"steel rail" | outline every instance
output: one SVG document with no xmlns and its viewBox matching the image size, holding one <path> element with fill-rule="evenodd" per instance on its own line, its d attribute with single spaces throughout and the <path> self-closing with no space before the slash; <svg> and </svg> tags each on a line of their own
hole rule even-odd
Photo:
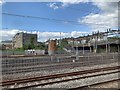
<svg viewBox="0 0 120 90">
<path fill-rule="evenodd" d="M 91 86 L 97 86 L 95 85 L 105 84 L 110 82 L 119 81 L 120 79 L 119 77 L 118 79 L 108 80 L 109 81 L 100 82 L 88 85 L 86 85 L 74 88 L 66 89 L 69 90 L 87 90 L 85 89 L 89 90 L 87 89 L 91 88 Z M 114 90 L 120 90 L 120 88 L 117 89 L 117 88 Z M 107 88 L 106 87 L 106 89 L 107 89 Z"/>
<path fill-rule="evenodd" d="M 50 75 L 37 77 L 26 78 L 13 80 L 9 81 L 5 81 L 1 82 L 2 84 L 2 86 L 10 85 L 14 85 L 16 82 L 18 84 L 23 83 L 37 81 L 49 79 L 58 78 L 70 76 L 80 75 L 94 73 L 104 71 L 114 70 L 118 69 L 119 71 L 120 67 L 120 66 L 116 66 L 112 67 L 108 67 L 102 68 L 97 69 L 87 70 L 80 71 L 67 73 L 59 74 Z"/>
<path fill-rule="evenodd" d="M 39 86 L 43 86 L 48 85 L 61 83 L 71 81 L 82 79 L 94 77 L 105 75 L 116 73 L 120 72 L 120 71 L 116 71 L 112 72 L 104 73 L 92 75 L 80 77 L 69 79 L 62 80 L 58 81 L 49 82 L 37 84 L 35 84 L 27 86 L 20 87 L 14 88 L 11 89 L 13 90 L 18 90 L 30 88 Z M 99 83 L 95 84 L 97 83 L 93 84 L 91 85 L 96 85 L 104 82 L 101 82 Z M 85 86 L 81 86 L 83 89 L 83 87 L 87 87 L 89 85 L 83 85 Z M 74 90 L 76 88 L 72 89 Z M 53 79 L 54 79 L 54 78 L 53 77 Z M 78 88 L 78 87 L 77 86 L 77 88 Z M 80 88 L 81 87 L 79 87 L 79 88 Z"/>
</svg>

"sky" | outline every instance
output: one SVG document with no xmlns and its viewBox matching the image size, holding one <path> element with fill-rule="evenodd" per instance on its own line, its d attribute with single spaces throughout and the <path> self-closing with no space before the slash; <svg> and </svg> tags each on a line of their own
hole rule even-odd
<svg viewBox="0 0 120 90">
<path fill-rule="evenodd" d="M 8 2 L 2 3 L 0 7 L 2 7 L 2 26 L 0 32 L 2 33 L 1 38 L 2 36 L 2 40 L 12 40 L 12 38 L 16 33 L 20 32 L 33 33 L 37 33 L 38 35 L 38 41 L 45 41 L 49 39 L 55 39 L 55 38 L 59 39 L 61 35 L 62 38 L 69 37 L 78 37 L 84 35 L 91 34 L 91 33 L 96 31 L 97 32 L 98 30 L 102 32 L 109 28 L 113 29 L 117 29 L 118 27 L 118 3 L 116 2 L 103 2 L 105 1 L 101 2 L 89 2 L 85 0 L 83 2 L 82 0 L 78 2 L 77 0 L 72 0 L 74 1 L 68 0 L 62 0 L 59 2 Z"/>
</svg>

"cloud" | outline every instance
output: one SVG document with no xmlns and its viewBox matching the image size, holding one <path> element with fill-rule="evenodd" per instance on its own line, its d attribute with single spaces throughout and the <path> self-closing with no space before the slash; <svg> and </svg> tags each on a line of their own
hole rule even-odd
<svg viewBox="0 0 120 90">
<path fill-rule="evenodd" d="M 87 32 L 71 31 L 73 32 L 31 32 L 33 33 L 37 33 L 38 37 L 38 41 L 42 41 L 43 42 L 48 40 L 49 39 L 60 39 L 61 36 L 61 38 L 74 37 L 78 37 L 83 34 L 87 34 Z M 60 33 L 61 33 L 61 34 L 60 35 Z"/>
<path fill-rule="evenodd" d="M 83 2 L 81 3 L 92 2 L 119 2 L 119 0 L 57 0 L 60 2 L 70 4 L 77 4 Z"/>
<path fill-rule="evenodd" d="M 54 9 L 55 10 L 59 8 L 56 4 L 57 3 L 51 3 L 46 5 L 50 6 L 49 7 Z"/>
<path fill-rule="evenodd" d="M 3 5 L 5 2 L 5 0 L 0 0 L 0 5 Z"/>
<path fill-rule="evenodd" d="M 99 31 L 97 30 L 103 31 L 109 28 L 117 28 L 118 26 L 118 3 L 116 2 L 93 2 L 93 5 L 95 5 L 100 9 L 101 9 L 102 12 L 98 13 L 99 14 L 91 13 L 88 15 L 79 19 L 78 20 L 79 23 L 82 23 L 87 25 L 91 27 L 92 31 Z"/>
<path fill-rule="evenodd" d="M 61 7 L 65 7 L 70 5 L 73 4 L 85 3 L 92 2 L 119 2 L 119 0 L 57 0 L 62 3 L 61 6 Z"/>
<path fill-rule="evenodd" d="M 97 6 L 97 8 L 98 8 L 102 11 L 97 14 L 95 13 L 91 13 L 88 15 L 78 19 L 78 22 L 81 24 L 85 24 L 89 26 L 90 28 L 91 26 L 91 31 L 96 31 L 101 30 L 99 31 L 104 31 L 109 28 L 118 28 L 118 4 L 119 0 L 58 0 L 64 4 L 60 5 L 64 7 L 66 6 L 70 6 L 68 5 L 74 4 L 85 3 L 92 2 L 93 5 Z"/>
<path fill-rule="evenodd" d="M 58 9 L 58 8 L 67 7 L 72 4 L 76 4 L 83 3 L 92 2 L 93 5 L 97 6 L 97 8 L 98 8 L 102 11 L 97 14 L 95 13 L 91 13 L 88 15 L 78 19 L 78 22 L 81 24 L 85 24 L 89 26 L 90 28 L 91 26 L 91 31 L 99 31 L 97 30 L 102 31 L 104 31 L 109 28 L 118 28 L 118 1 L 120 0 L 108 0 L 110 1 L 104 0 L 99 0 L 101 1 L 97 0 L 57 0 L 61 2 L 62 3 L 58 6 L 60 7 L 58 7 L 57 3 L 54 3 L 50 4 L 51 8 Z"/>
<path fill-rule="evenodd" d="M 70 32 L 47 32 L 33 31 L 31 32 L 23 30 L 14 29 L 12 30 L 0 30 L 0 33 L 3 33 L 1 34 L 0 35 L 0 37 L 2 37 L 0 41 L 5 40 L 12 40 L 12 38 L 15 34 L 19 32 L 30 33 L 37 34 L 38 36 L 38 41 L 42 41 L 43 42 L 48 40 L 49 39 L 60 39 L 60 37 L 61 35 L 61 38 L 74 37 L 78 37 L 82 35 L 83 34 L 87 34 L 87 32 L 74 31 Z"/>
<path fill-rule="evenodd" d="M 71 4 L 76 4 L 88 2 L 91 0 L 57 0 L 57 1 L 62 3 L 57 4 L 59 3 L 53 3 L 47 4 L 49 7 L 54 9 L 55 11 L 57 9 L 66 7 L 70 5 Z"/>
<path fill-rule="evenodd" d="M 0 0 L 0 5 L 2 2 L 2 0 Z"/>
<path fill-rule="evenodd" d="M 22 31 L 15 29 L 11 30 L 0 30 L 0 34 L 1 32 L 0 36 L 0 38 L 1 36 L 0 41 L 5 40 L 12 40 L 12 38 L 16 33 L 21 32 L 22 32 Z"/>
<path fill-rule="evenodd" d="M 86 25 L 90 26 L 92 31 L 96 31 L 98 30 L 103 31 L 107 29 L 108 28 L 114 28 L 118 27 L 118 7 L 117 3 L 113 2 L 105 2 L 105 0 L 101 0 L 100 2 L 96 1 L 96 3 L 94 0 L 93 5 L 94 5 L 98 7 L 103 12 L 97 13 L 99 14 L 93 13 L 91 13 L 88 15 L 78 19 L 78 22 L 84 24 L 88 24 Z M 34 31 L 31 33 L 37 33 L 38 35 L 38 41 L 45 41 L 49 39 L 49 38 L 54 39 L 59 39 L 60 37 L 60 32 L 38 32 Z M 22 30 L 12 29 L 14 30 L 1 30 L 0 33 L 3 33 L 0 36 L 1 37 L 3 38 L 0 40 L 8 40 L 12 39 L 12 38 L 16 33 L 21 32 L 22 32 Z M 61 32 L 61 36 L 62 38 L 67 37 L 79 37 L 82 33 L 86 34 L 88 32 L 73 31 L 71 32 Z M 58 0 L 61 1 L 63 4 L 60 6 L 66 6 L 70 4 L 77 4 L 83 2 L 85 3 L 91 0 Z M 50 3 L 49 6 L 54 9 L 58 9 L 59 8 L 56 3 Z M 24 32 L 30 33 L 32 32 L 23 31 Z"/>
<path fill-rule="evenodd" d="M 82 2 L 83 3 L 87 2 L 91 2 L 93 0 L 58 0 L 61 2 L 65 5 L 70 4 L 78 4 Z"/>
</svg>

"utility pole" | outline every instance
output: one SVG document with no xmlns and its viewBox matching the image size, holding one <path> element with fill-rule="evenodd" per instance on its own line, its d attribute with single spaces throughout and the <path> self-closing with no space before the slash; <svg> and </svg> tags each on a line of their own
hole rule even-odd
<svg viewBox="0 0 120 90">
<path fill-rule="evenodd" d="M 84 41 L 83 43 L 83 55 L 84 53 Z M 85 34 L 84 37 L 85 39 Z M 83 40 L 84 40 L 84 39 L 83 38 Z"/>
<path fill-rule="evenodd" d="M 79 60 L 79 56 L 78 49 L 78 44 L 76 39 L 76 60 Z"/>
<path fill-rule="evenodd" d="M 94 31 L 93 34 L 92 33 L 94 41 L 93 48 L 94 53 L 96 53 L 96 37 Z"/>
<path fill-rule="evenodd" d="M 60 37 L 59 46 L 61 46 L 61 31 L 60 33 Z"/>
<path fill-rule="evenodd" d="M 84 42 L 83 44 L 83 55 L 84 53 Z"/>
<path fill-rule="evenodd" d="M 94 33 L 94 40 L 95 38 L 94 43 L 94 51 L 96 54 L 96 48 L 97 50 L 96 43 L 96 33 Z"/>
<path fill-rule="evenodd" d="M 89 38 L 90 41 L 89 44 L 90 50 L 90 54 L 91 52 L 91 37 L 89 35 L 90 40 Z"/>
<path fill-rule="evenodd" d="M 108 41 L 108 51 L 110 54 L 111 49 L 110 51 L 110 39 L 106 40 Z M 107 34 L 107 37 L 110 32 L 110 28 Z"/>
<path fill-rule="evenodd" d="M 109 54 L 111 52 L 110 45 L 109 41 L 108 44 Z"/>
<path fill-rule="evenodd" d="M 12 41 L 12 46 L 13 56 L 14 54 L 14 43 L 16 42 Z"/>
<path fill-rule="evenodd" d="M 96 54 L 97 52 L 97 47 L 98 37 L 97 32 L 95 38 L 95 42 Z"/>
<path fill-rule="evenodd" d="M 91 54 L 91 40 L 89 43 L 90 52 Z"/>
<path fill-rule="evenodd" d="M 61 53 L 61 31 L 60 33 L 60 39 L 59 43 L 60 51 Z"/>
<path fill-rule="evenodd" d="M 107 35 L 107 31 L 105 37 L 106 35 L 106 54 L 108 51 L 108 44 Z"/>
<path fill-rule="evenodd" d="M 119 44 L 120 42 L 118 34 L 119 34 L 119 29 L 117 33 L 114 32 L 114 33 L 118 39 L 118 44 L 117 48 L 118 46 L 117 50 L 118 48 L 118 54 L 120 49 L 119 46 Z"/>
</svg>

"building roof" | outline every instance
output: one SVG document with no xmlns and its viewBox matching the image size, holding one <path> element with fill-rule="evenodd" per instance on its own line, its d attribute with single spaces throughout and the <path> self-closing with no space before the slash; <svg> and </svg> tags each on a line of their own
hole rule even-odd
<svg viewBox="0 0 120 90">
<path fill-rule="evenodd" d="M 8 43 L 8 44 L 13 42 L 11 41 L 13 40 L 4 40 L 6 41 L 1 41 L 1 43 Z"/>
</svg>

